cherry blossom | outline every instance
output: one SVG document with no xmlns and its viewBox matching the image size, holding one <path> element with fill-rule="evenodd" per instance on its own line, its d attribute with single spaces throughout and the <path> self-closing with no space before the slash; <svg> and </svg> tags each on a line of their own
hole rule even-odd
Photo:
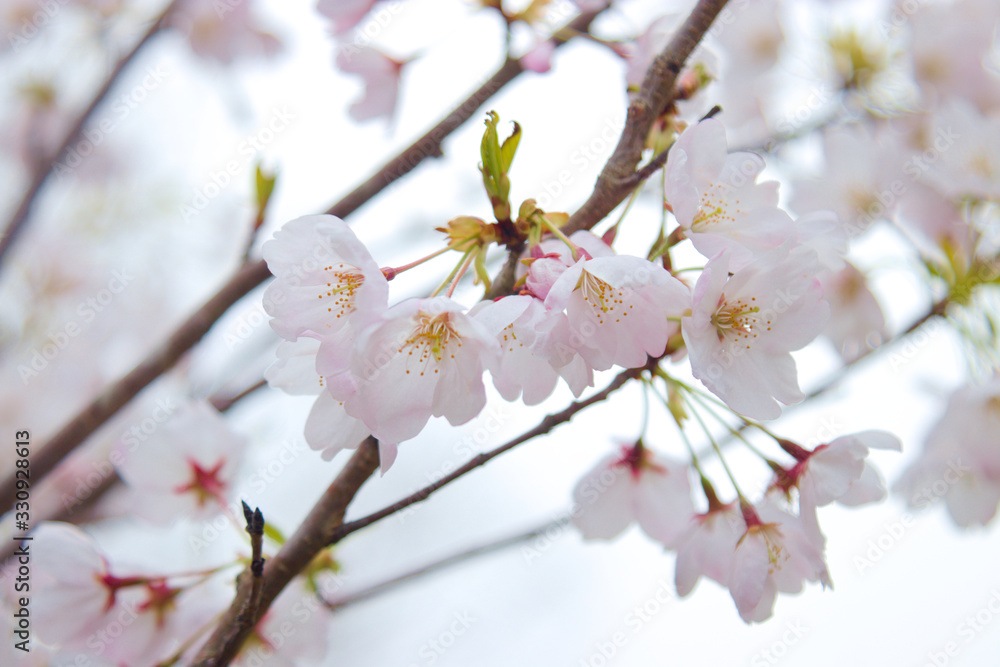
<svg viewBox="0 0 1000 667">
<path fill-rule="evenodd" d="M 944 415 L 935 425 L 927 437 L 925 449 L 894 486 L 894 492 L 903 495 L 910 507 L 922 507 L 943 498 L 954 521 L 960 526 L 986 525 L 995 519 L 1000 499 L 1000 379 L 995 377 L 981 385 L 968 385 L 959 389 L 951 397 Z"/>
<path fill-rule="evenodd" d="M 307 337 L 301 337 L 294 342 L 282 341 L 277 348 L 277 360 L 265 371 L 265 377 L 270 385 L 282 389 L 291 395 L 315 395 L 316 399 L 305 424 L 304 437 L 311 448 L 320 452 L 323 460 L 332 460 L 342 449 L 354 449 L 372 433 L 361 420 L 347 414 L 341 401 L 335 400 L 326 389 L 328 382 L 316 372 L 316 356 L 320 346 L 320 340 Z M 396 444 L 379 440 L 380 466 L 383 473 L 388 470 L 396 456 Z"/>
<path fill-rule="evenodd" d="M 387 280 L 365 247 L 343 221 L 333 216 L 318 215 L 298 218 L 284 225 L 262 248 L 262 253 L 276 279 L 264 293 L 264 306 L 271 318 L 271 327 L 285 339 L 294 341 L 297 337 L 311 333 L 323 339 L 322 364 L 324 374 L 346 369 L 353 341 L 359 330 L 375 319 L 387 307 L 388 293 Z"/>
<path fill-rule="evenodd" d="M 778 470 L 771 486 L 771 490 L 779 490 L 789 495 L 793 486 L 799 490 L 799 512 L 804 529 L 819 543 L 823 541 L 816 515 L 816 508 L 835 501 L 848 506 L 856 506 L 881 500 L 886 496 L 885 484 L 879 472 L 867 459 L 871 448 L 901 451 L 901 442 L 892 434 L 882 431 L 867 431 L 839 437 L 827 444 L 822 444 L 809 451 L 790 441 L 781 441 L 782 447 L 797 460 L 791 468 Z"/>
<path fill-rule="evenodd" d="M 761 256 L 729 277 L 729 256 L 726 252 L 708 262 L 694 289 L 692 313 L 682 319 L 682 332 L 689 355 L 693 375 L 734 410 L 755 419 L 775 419 L 781 414 L 780 402 L 791 405 L 805 398 L 798 385 L 795 363 L 789 352 L 803 348 L 822 331 L 829 317 L 829 307 L 816 276 L 820 268 L 814 252 L 803 248 L 793 250 L 787 244 Z"/>
<path fill-rule="evenodd" d="M 679 223 L 700 253 L 712 258 L 725 249 L 731 252 L 732 271 L 740 268 L 757 253 L 776 247 L 792 235 L 793 220 L 778 207 L 777 182 L 756 183 L 757 177 L 764 167 L 764 160 L 756 154 L 746 152 L 728 153 L 725 128 L 719 120 L 709 119 L 688 128 L 671 148 L 666 167 L 666 197 Z"/>
<path fill-rule="evenodd" d="M 850 263 L 839 272 L 820 276 L 824 294 L 831 307 L 831 317 L 822 334 L 833 342 L 834 347 L 845 363 L 849 363 L 881 344 L 885 336 L 885 321 L 880 305 L 868 286 L 866 276 Z"/>
<path fill-rule="evenodd" d="M 956 97 L 933 113 L 926 135 L 924 150 L 934 159 L 925 159 L 918 168 L 927 170 L 924 178 L 944 195 L 955 198 L 965 197 L 994 200 L 1000 197 L 1000 115 L 984 116 L 973 105 Z"/>
<path fill-rule="evenodd" d="M 407 62 L 391 58 L 375 48 L 367 45 L 356 46 L 350 45 L 341 47 L 336 57 L 336 65 L 341 71 L 361 76 L 365 86 L 363 96 L 349 107 L 350 116 L 359 122 L 381 117 L 392 118 L 396 108 L 402 69 Z"/>
<path fill-rule="evenodd" d="M 727 587 L 731 576 L 735 551 L 740 538 L 746 531 L 745 521 L 737 503 L 723 504 L 716 502 L 705 513 L 692 515 L 687 526 L 676 541 L 676 551 L 675 582 L 678 594 L 683 597 L 690 594 L 700 577 L 704 575 Z"/>
<path fill-rule="evenodd" d="M 89 536 L 75 526 L 58 522 L 43 522 L 33 533 L 32 549 L 35 581 L 32 612 L 39 639 L 52 645 L 61 645 L 72 639 L 85 637 L 101 627 L 105 618 L 114 608 L 116 600 L 116 590 L 107 583 L 112 580 L 107 561 Z"/>
<path fill-rule="evenodd" d="M 538 245 L 531 247 L 523 261 L 529 264 L 527 271 L 520 276 L 525 277 L 525 284 L 528 291 L 543 302 L 552 286 L 562 273 L 576 262 L 572 249 L 559 239 L 547 238 Z M 578 252 L 584 252 L 588 258 L 610 257 L 615 255 L 613 249 L 600 238 L 588 230 L 580 230 L 568 237 Z"/>
<path fill-rule="evenodd" d="M 822 552 L 822 545 L 807 531 L 798 518 L 768 503 L 754 507 L 743 505 L 744 519 L 747 527 L 735 550 L 729 588 L 741 617 L 746 622 L 761 622 L 771 617 L 777 592 L 800 593 L 805 581 L 821 582 L 824 587 L 832 586 Z"/>
<path fill-rule="evenodd" d="M 891 217 L 898 202 L 899 179 L 902 174 L 901 156 L 907 150 L 897 137 L 888 132 L 875 132 L 863 124 L 834 127 L 823 134 L 823 145 L 825 170 L 817 176 L 795 180 L 790 205 L 793 211 L 805 212 L 820 209 L 832 210 L 851 236 L 858 236 L 867 231 L 875 221 Z"/>
<path fill-rule="evenodd" d="M 539 300 L 527 295 L 514 295 L 492 302 L 481 302 L 468 314 L 496 335 L 500 344 L 501 353 L 496 363 L 489 367 L 495 386 L 505 400 L 514 401 L 520 396 L 526 405 L 536 405 L 551 395 L 559 378 L 565 379 L 574 395 L 578 396 L 587 387 L 593 385 L 593 373 L 576 351 L 569 346 L 570 333 L 568 320 L 564 313 L 547 310 Z"/>
<path fill-rule="evenodd" d="M 640 442 L 622 447 L 620 452 L 605 457 L 579 481 L 573 491 L 574 507 L 572 521 L 586 539 L 611 539 L 621 534 L 634 520 L 649 537 L 671 547 L 686 528 L 694 511 L 686 465 L 649 450 Z"/>
<path fill-rule="evenodd" d="M 378 0 L 318 0 L 316 10 L 332 22 L 332 31 L 335 35 L 342 36 L 362 21 Z"/>
<path fill-rule="evenodd" d="M 166 523 L 180 517 L 201 519 L 213 516 L 225 509 L 246 445 L 245 439 L 231 430 L 224 418 L 205 402 L 196 402 L 180 406 L 170 420 L 163 424 L 143 442 L 136 446 L 123 440 L 114 459 L 118 471 L 124 481 L 134 490 L 136 499 L 135 512 L 151 520 Z"/>
<path fill-rule="evenodd" d="M 988 0 L 962 0 L 945 5 L 920 2 L 908 20 L 912 33 L 908 48 L 903 52 L 912 58 L 912 68 L 926 102 L 932 105 L 938 100 L 959 97 L 972 101 L 984 113 L 1000 106 L 1000 76 L 983 65 L 989 56 L 995 36 L 997 21 L 996 5 Z"/>
<path fill-rule="evenodd" d="M 645 365 L 648 356 L 658 357 L 664 353 L 668 340 L 679 330 L 676 321 L 690 307 L 690 293 L 688 288 L 659 265 L 638 257 L 628 256 L 613 256 L 579 261 L 560 275 L 546 295 L 545 307 L 551 310 L 566 310 L 572 335 L 569 342 L 595 370 L 605 370 L 616 364 L 628 368 Z"/>
<path fill-rule="evenodd" d="M 260 55 L 271 56 L 280 51 L 281 43 L 275 36 L 258 28 L 252 15 L 250 2 L 228 3 L 206 3 L 195 0 L 180 0 L 171 17 L 171 24 L 181 30 L 187 37 L 193 51 L 201 57 L 212 58 L 226 64 L 230 64 L 239 57 Z"/>
<path fill-rule="evenodd" d="M 424 299 L 409 299 L 389 308 L 378 323 L 372 325 L 359 336 L 349 370 L 354 387 L 330 386 L 334 398 L 343 401 L 347 414 L 362 420 L 376 438 L 392 443 L 398 443 L 417 436 L 431 416 L 445 417 L 454 425 L 462 424 L 476 416 L 484 407 L 486 399 L 482 377 L 485 367 L 494 363 L 499 351 L 499 342 L 487 329 L 464 313 L 462 306 L 444 296 Z"/>
<path fill-rule="evenodd" d="M 543 73 L 548 72 L 551 68 L 551 60 L 555 51 L 556 45 L 554 41 L 550 39 L 546 39 L 540 41 L 531 49 L 520 58 L 520 63 L 523 68 L 538 73 Z"/>
<path fill-rule="evenodd" d="M 313 664 L 323 660 L 328 648 L 328 625 L 332 615 L 318 602 L 316 591 L 309 588 L 303 577 L 298 577 L 281 593 L 257 624 L 233 664 L 244 667 L 266 664 L 270 667 L 295 667 L 305 662 Z"/>
</svg>

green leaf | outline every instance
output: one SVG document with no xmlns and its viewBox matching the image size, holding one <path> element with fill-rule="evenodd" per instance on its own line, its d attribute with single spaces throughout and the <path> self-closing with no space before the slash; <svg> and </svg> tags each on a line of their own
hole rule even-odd
<svg viewBox="0 0 1000 667">
<path fill-rule="evenodd" d="M 280 530 L 271 523 L 266 523 L 264 527 L 264 535 L 280 546 L 286 542 L 286 538 Z"/>
<path fill-rule="evenodd" d="M 500 149 L 501 155 L 502 169 L 504 173 L 509 171 L 521 137 L 521 126 L 515 121 L 513 121 L 514 129 L 511 135 L 503 143 Z"/>
<path fill-rule="evenodd" d="M 265 173 L 258 162 L 255 169 L 256 173 L 255 181 L 256 187 L 256 195 L 258 218 L 262 220 L 268 204 L 274 190 L 277 178 L 277 173 Z"/>
</svg>

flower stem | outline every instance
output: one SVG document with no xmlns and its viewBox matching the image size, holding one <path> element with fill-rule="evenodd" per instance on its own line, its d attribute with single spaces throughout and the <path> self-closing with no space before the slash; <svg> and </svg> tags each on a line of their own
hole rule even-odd
<svg viewBox="0 0 1000 667">
<path fill-rule="evenodd" d="M 448 251 L 449 247 L 444 247 L 432 253 L 412 262 L 396 267 L 384 267 L 381 270 L 388 280 L 390 280 L 400 273 L 420 265 Z"/>
</svg>

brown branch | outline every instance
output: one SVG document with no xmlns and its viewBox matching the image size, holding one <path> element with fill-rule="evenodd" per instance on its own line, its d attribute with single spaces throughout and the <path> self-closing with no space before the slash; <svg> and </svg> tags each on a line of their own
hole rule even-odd
<svg viewBox="0 0 1000 667">
<path fill-rule="evenodd" d="M 636 377 L 647 368 L 654 366 L 660 360 L 651 358 L 645 367 L 624 370 L 604 389 L 586 399 L 574 402 L 560 412 L 546 416 L 537 426 L 502 445 L 487 452 L 481 453 L 450 474 L 391 505 L 367 516 L 339 526 L 329 534 L 329 544 L 335 544 L 348 535 L 379 521 L 409 506 L 427 499 L 431 494 L 498 456 L 523 443 L 547 433 L 556 427 L 569 421 L 577 413 L 594 404 L 602 401 L 624 385 L 627 381 Z"/>
<path fill-rule="evenodd" d="M 8 222 L 0 239 L 0 266 L 30 216 L 35 201 L 58 163 L 79 141 L 87 124 L 95 112 L 103 103 L 123 72 L 155 35 L 166 26 L 166 22 L 176 3 L 176 0 L 163 11 L 133 48 L 118 61 L 96 93 L 88 106 L 77 119 L 58 149 L 41 161 L 33 171 L 32 179 L 17 208 Z"/>
<path fill-rule="evenodd" d="M 646 73 L 640 91 L 630 102 L 623 131 L 617 146 L 599 176 L 593 192 L 583 206 L 572 215 L 562 230 L 568 234 L 583 229 L 589 229 L 602 220 L 627 197 L 636 184 L 636 172 L 648 134 L 656 118 L 673 99 L 676 79 L 685 63 L 728 0 L 699 0 L 697 5 L 663 51 L 656 57 Z"/>
<path fill-rule="evenodd" d="M 379 465 L 377 442 L 370 436 L 357 450 L 310 512 L 298 529 L 265 566 L 256 610 L 252 617 L 239 617 L 252 595 L 252 577 L 245 572 L 237 579 L 237 594 L 232 604 L 223 616 L 216 629 L 198 654 L 193 664 L 197 667 L 220 667 L 232 661 L 258 621 L 287 584 L 309 564 L 326 546 L 324 537 L 342 522 L 347 507 L 361 487 Z"/>
<path fill-rule="evenodd" d="M 357 602 L 368 599 L 400 585 L 476 557 L 489 554 L 527 541 L 561 527 L 569 521 L 569 516 L 564 516 L 548 522 L 529 531 L 495 540 L 489 543 L 467 549 L 430 563 L 414 568 L 407 572 L 366 588 L 330 601 L 317 592 L 319 599 L 329 610 L 336 610 Z"/>
</svg>

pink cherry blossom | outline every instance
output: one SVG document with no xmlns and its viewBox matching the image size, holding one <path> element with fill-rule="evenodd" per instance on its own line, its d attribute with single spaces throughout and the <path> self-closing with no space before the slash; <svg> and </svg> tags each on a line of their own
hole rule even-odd
<svg viewBox="0 0 1000 667">
<path fill-rule="evenodd" d="M 675 582 L 678 594 L 683 597 L 690 594 L 702 574 L 728 588 L 735 551 L 740 538 L 746 531 L 746 525 L 737 502 L 724 505 L 720 503 L 710 507 L 706 513 L 692 516 L 688 524 L 676 541 L 677 556 L 675 570 Z"/>
<path fill-rule="evenodd" d="M 573 250 L 562 241 L 555 238 L 547 238 L 538 245 L 531 248 L 525 261 L 531 260 L 525 277 L 527 290 L 537 298 L 544 301 L 553 284 L 565 270 L 574 264 Z M 580 230 L 568 237 L 578 250 L 586 253 L 589 258 L 610 257 L 616 255 L 612 248 L 593 233 L 586 230 Z"/>
<path fill-rule="evenodd" d="M 257 624 L 233 664 L 239 667 L 253 667 L 257 665 L 267 665 L 271 667 L 295 667 L 301 664 L 320 664 L 327 652 L 331 613 L 317 601 L 317 592 L 311 589 L 302 577 L 298 577 L 280 594 Z M 288 627 L 294 628 L 294 635 L 289 635 Z"/>
<path fill-rule="evenodd" d="M 376 438 L 391 443 L 398 443 L 417 436 L 431 416 L 445 417 L 454 425 L 462 424 L 476 416 L 484 406 L 486 399 L 482 376 L 486 367 L 494 363 L 499 351 L 498 340 L 487 329 L 464 313 L 460 305 L 444 296 L 424 299 L 410 299 L 390 308 L 377 323 L 365 330 L 358 339 L 350 370 L 354 386 L 349 388 L 332 384 L 330 388 L 333 398 L 343 401 L 347 414 L 362 420 Z"/>
<path fill-rule="evenodd" d="M 792 467 L 778 471 L 770 487 L 772 491 L 782 491 L 788 497 L 793 487 L 799 489 L 799 512 L 803 529 L 821 545 L 823 541 L 816 514 L 816 509 L 835 501 L 848 506 L 856 506 L 882 500 L 886 495 L 886 488 L 880 472 L 867 460 L 871 448 L 901 451 L 901 441 L 891 434 L 883 431 L 867 431 L 839 437 L 827 444 L 820 444 L 812 452 L 790 441 L 782 440 L 781 446 L 797 460 Z"/>
<path fill-rule="evenodd" d="M 520 64 L 524 69 L 538 73 L 543 73 L 548 72 L 551 68 L 551 59 L 554 53 L 556 45 L 551 39 L 546 39 L 541 41 L 519 59 Z"/>
<path fill-rule="evenodd" d="M 707 264 L 694 289 L 692 314 L 682 319 L 682 330 L 694 376 L 738 413 L 757 419 L 775 419 L 781 414 L 780 402 L 791 405 L 805 398 L 798 385 L 795 363 L 789 352 L 803 348 L 823 330 L 829 316 L 829 308 L 815 275 L 821 270 L 814 252 L 802 248 L 792 251 L 787 244 L 761 256 L 729 277 L 729 257 L 725 252 Z"/>
<path fill-rule="evenodd" d="M 825 587 L 832 586 L 822 552 L 822 546 L 804 527 L 798 518 L 766 502 L 758 507 L 744 506 L 743 513 L 747 528 L 736 547 L 729 585 L 732 596 L 742 619 L 747 622 L 762 622 L 771 616 L 777 593 L 801 593 L 804 581 L 821 582 Z"/>
<path fill-rule="evenodd" d="M 865 275 L 851 264 L 847 264 L 841 271 L 820 276 L 825 296 L 831 307 L 831 317 L 822 334 L 829 339 L 846 364 L 852 361 L 880 345 L 885 336 L 885 321 L 880 305 L 868 286 Z"/>
<path fill-rule="evenodd" d="M 569 323 L 564 313 L 547 310 L 539 300 L 527 295 L 513 295 L 491 302 L 481 302 L 468 314 L 497 336 L 501 353 L 496 363 L 489 367 L 495 386 L 505 400 L 514 401 L 521 397 L 525 405 L 536 405 L 550 396 L 560 376 L 564 378 L 576 397 L 587 387 L 593 385 L 593 373 L 576 351 L 569 347 Z"/>
<path fill-rule="evenodd" d="M 328 381 L 316 372 L 316 356 L 321 343 L 316 339 L 302 336 L 294 342 L 282 341 L 277 348 L 278 359 L 264 374 L 270 385 L 294 395 L 317 395 L 305 425 L 304 438 L 311 448 L 320 452 L 323 460 L 332 460 L 342 449 L 354 449 L 372 433 L 361 420 L 347 414 L 341 401 L 335 400 L 327 389 Z M 396 457 L 396 444 L 379 441 L 381 472 L 386 472 Z"/>
<path fill-rule="evenodd" d="M 90 536 L 71 524 L 56 522 L 42 522 L 32 534 L 34 593 L 31 610 L 39 640 L 55 645 L 61 645 L 73 639 L 85 637 L 102 626 L 105 616 L 115 608 L 116 590 L 107 583 L 112 579 L 107 562 Z"/>
<path fill-rule="evenodd" d="M 981 385 L 970 384 L 956 391 L 951 397 L 944 415 L 931 430 L 920 458 L 909 467 L 894 487 L 894 492 L 902 495 L 911 507 L 921 508 L 943 498 L 954 521 L 960 526 L 986 525 L 994 520 L 1000 501 L 1000 378 L 995 377 Z"/>
<path fill-rule="evenodd" d="M 206 3 L 195 0 L 180 0 L 171 17 L 170 23 L 186 35 L 194 53 L 204 58 L 211 58 L 228 65 L 239 57 L 263 55 L 270 56 L 280 51 L 281 43 L 275 36 L 259 28 L 252 14 L 250 2 L 228 3 Z"/>
<path fill-rule="evenodd" d="M 794 234 L 792 219 L 778 207 L 777 182 L 756 183 L 757 177 L 764 167 L 764 160 L 756 154 L 746 152 L 728 153 L 725 128 L 719 120 L 709 119 L 688 128 L 671 148 L 666 166 L 666 197 L 679 223 L 696 248 L 707 257 L 714 257 L 724 250 L 731 251 L 731 271 L 740 268 L 758 253 L 777 246 Z"/>
<path fill-rule="evenodd" d="M 647 355 L 657 357 L 664 353 L 668 340 L 679 330 L 676 321 L 690 306 L 690 290 L 659 265 L 638 257 L 628 256 L 613 256 L 579 261 L 560 275 L 546 296 L 545 307 L 551 310 L 566 310 L 572 335 L 571 343 L 594 370 L 605 370 L 616 364 L 628 368 L 640 367 L 646 363 Z"/>
<path fill-rule="evenodd" d="M 647 535 L 670 548 L 687 527 L 694 510 L 691 495 L 687 466 L 647 449 L 641 443 L 623 446 L 619 453 L 606 456 L 578 482 L 573 493 L 575 507 L 572 516 L 572 521 L 586 539 L 611 539 L 622 533 L 634 520 Z"/>
<path fill-rule="evenodd" d="M 335 35 L 342 36 L 359 24 L 377 2 L 379 0 L 318 0 L 316 10 L 332 22 L 332 31 Z"/>
<path fill-rule="evenodd" d="M 333 215 L 304 216 L 285 224 L 261 249 L 269 269 L 277 278 L 264 293 L 264 308 L 272 317 L 271 326 L 284 339 L 293 340 L 310 332 L 325 341 L 321 355 L 324 374 L 346 369 L 351 349 L 351 344 L 359 330 L 377 317 L 387 306 L 389 284 L 365 247 L 344 222 Z"/>
<path fill-rule="evenodd" d="M 336 58 L 336 65 L 341 71 L 362 76 L 365 89 L 362 97 L 350 105 L 349 112 L 352 118 L 358 121 L 362 121 L 381 117 L 392 118 L 396 108 L 402 69 L 406 62 L 389 57 L 377 49 L 367 45 L 348 45 L 340 48 Z"/>
<path fill-rule="evenodd" d="M 196 402 L 180 406 L 174 415 L 138 446 L 122 441 L 113 460 L 122 479 L 134 490 L 135 512 L 153 521 L 169 522 L 181 516 L 200 519 L 212 517 L 225 510 L 246 445 L 245 439 L 231 430 L 225 419 L 207 403 Z"/>
</svg>

